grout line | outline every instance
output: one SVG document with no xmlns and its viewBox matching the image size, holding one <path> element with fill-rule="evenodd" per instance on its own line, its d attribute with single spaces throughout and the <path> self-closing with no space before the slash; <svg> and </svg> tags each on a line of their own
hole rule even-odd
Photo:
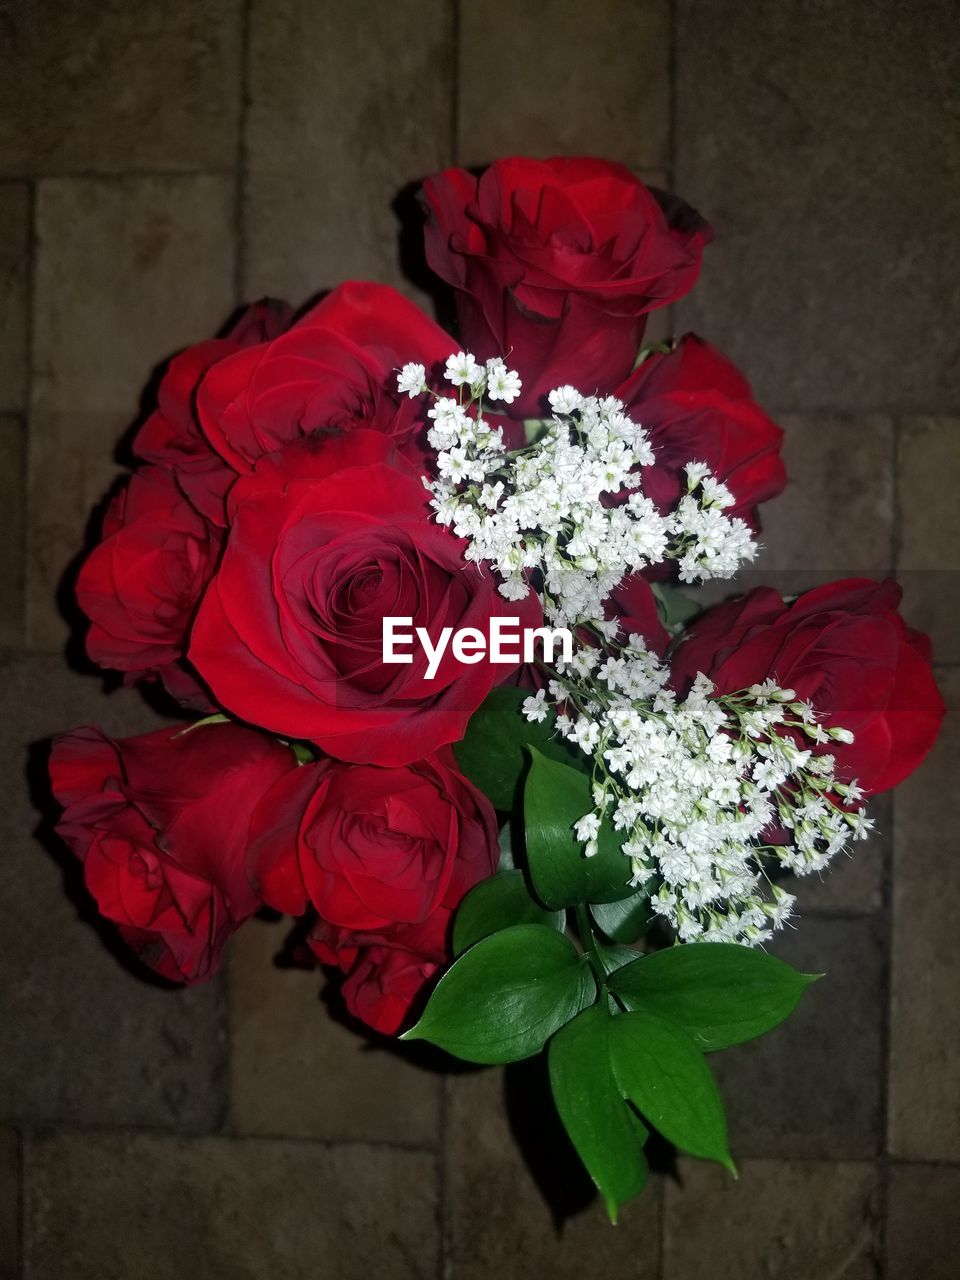
<svg viewBox="0 0 960 1280">
<path fill-rule="evenodd" d="M 893 403 L 852 405 L 834 405 L 818 402 L 791 406 L 777 403 L 773 400 L 762 397 L 762 404 L 766 411 L 775 417 L 794 417 L 829 416 L 844 422 L 857 422 L 869 417 L 885 417 L 892 420 L 918 418 L 954 418 L 960 416 L 960 405 L 935 405 L 897 402 Z"/>
<path fill-rule="evenodd" d="M 213 165 L 193 169 L 165 168 L 127 168 L 116 170 L 87 169 L 16 175 L 0 175 L 0 184 L 25 184 L 34 185 L 39 182 L 54 183 L 61 181 L 84 181 L 121 183 L 129 179 L 162 179 L 167 178 L 180 179 L 219 176 L 233 176 L 234 166 L 219 166 Z"/>
<path fill-rule="evenodd" d="M 667 162 L 669 189 L 675 193 L 678 188 L 678 152 L 677 71 L 679 56 L 677 0 L 670 0 L 668 16 L 667 56 L 668 96 Z"/>
<path fill-rule="evenodd" d="M 450 129 L 448 143 L 450 151 L 449 164 L 453 166 L 460 164 L 460 80 L 462 25 L 460 0 L 451 0 L 452 40 L 451 75 L 451 100 Z"/>
<path fill-rule="evenodd" d="M 239 307 L 243 304 L 246 281 L 245 226 L 246 168 L 246 129 L 249 104 L 248 85 L 250 17 L 250 0 L 241 0 L 239 19 L 240 28 L 239 35 L 240 44 L 237 131 L 234 175 L 234 206 L 233 217 L 234 253 L 233 276 L 234 305 Z M 218 1073 L 221 1093 L 218 1130 L 221 1134 L 233 1136 L 234 1129 L 233 982 L 231 961 L 229 953 L 224 964 L 220 985 L 217 1011 L 222 1039 Z"/>
<path fill-rule="evenodd" d="M 17 1125 L 24 1149 L 29 1141 L 40 1141 L 50 1138 L 65 1137 L 83 1139 L 121 1140 L 142 1138 L 188 1144 L 211 1141 L 239 1145 L 262 1143 L 279 1143 L 325 1149 L 344 1149 L 383 1150 L 406 1154 L 436 1156 L 435 1145 L 395 1139 L 375 1140 L 356 1138 L 319 1137 L 300 1133 L 242 1133 L 212 1129 L 191 1130 L 173 1126 L 150 1125 L 141 1122 L 108 1124 L 82 1124 L 73 1119 L 10 1120 L 10 1125 Z"/>
<path fill-rule="evenodd" d="M 878 1161 L 879 1207 L 879 1229 L 877 1242 L 879 1251 L 879 1275 L 882 1280 L 888 1275 L 887 1247 L 890 1179 L 889 1145 L 890 1133 L 890 1095 L 892 1036 L 892 1007 L 894 988 L 894 885 L 897 851 L 897 801 L 895 793 L 891 800 L 889 824 L 890 838 L 884 869 L 882 888 L 884 943 L 886 966 L 886 987 L 881 1026 L 882 1054 L 880 1088 L 880 1109 L 881 1141 Z M 891 556 L 894 576 L 899 578 L 902 537 L 902 514 L 900 480 L 901 440 L 902 423 L 894 416 L 890 459 L 892 486 Z"/>
<path fill-rule="evenodd" d="M 247 130 L 250 104 L 250 54 L 251 0 L 242 0 L 240 12 L 240 54 L 237 141 L 234 173 L 235 185 L 234 232 L 234 280 L 235 302 L 238 307 L 244 303 L 246 291 L 246 209 L 247 187 Z"/>
<path fill-rule="evenodd" d="M 440 1102 L 438 1142 L 436 1150 L 437 1198 L 436 1208 L 438 1224 L 438 1272 L 439 1280 L 447 1280 L 453 1273 L 452 1243 L 448 1210 L 449 1202 L 447 1191 L 447 1160 L 446 1137 L 448 1120 L 450 1076 L 445 1072 L 439 1080 L 439 1098 Z"/>
<path fill-rule="evenodd" d="M 26 1245 L 27 1247 L 26 1212 L 27 1182 L 29 1173 L 27 1150 L 27 1134 L 21 1130 L 17 1132 L 17 1163 L 18 1185 L 16 1189 L 16 1237 L 14 1242 L 15 1276 L 21 1278 L 27 1275 Z"/>
<path fill-rule="evenodd" d="M 910 1157 L 901 1157 L 889 1156 L 888 1161 L 890 1169 L 921 1167 L 919 1168 L 941 1169 L 960 1172 L 960 1159 L 954 1160 L 939 1159 L 931 1157 L 916 1158 Z"/>
<path fill-rule="evenodd" d="M 33 405 L 34 375 L 36 366 L 37 292 L 39 230 L 39 187 L 36 181 L 29 184 L 28 213 L 26 313 L 25 318 L 27 356 L 23 392 L 24 403 L 23 424 L 25 433 L 21 471 L 23 490 L 21 551 L 23 584 L 18 632 L 25 651 L 30 652 L 31 627 L 30 584 L 34 538 L 32 488 L 33 459 L 35 438 Z"/>
</svg>

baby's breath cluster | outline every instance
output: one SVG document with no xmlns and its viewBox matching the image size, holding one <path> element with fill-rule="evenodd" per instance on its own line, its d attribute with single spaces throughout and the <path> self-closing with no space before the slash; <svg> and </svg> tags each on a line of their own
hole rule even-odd
<svg viewBox="0 0 960 1280">
<path fill-rule="evenodd" d="M 733 695 L 717 696 L 709 679 L 701 673 L 682 700 L 666 687 L 669 671 L 635 634 L 623 647 L 608 650 L 581 648 L 548 685 L 523 703 L 526 719 L 541 721 L 556 709 L 558 732 L 592 758 L 594 807 L 574 827 L 588 857 L 596 853 L 601 822 L 623 834 L 623 853 L 630 859 L 632 883 L 650 886 L 652 908 L 675 927 L 681 940 L 762 942 L 792 915 L 795 898 L 767 879 L 761 859 L 769 859 L 799 876 L 821 871 L 853 839 L 864 839 L 873 824 L 857 804 L 862 795 L 855 783 L 845 784 L 834 778 L 834 756 L 817 750 L 832 741 L 852 741 L 849 731 L 821 726 L 810 704 L 770 681 Z"/>
<path fill-rule="evenodd" d="M 456 395 L 431 395 L 429 443 L 437 452 L 437 478 L 425 480 L 437 520 L 468 541 L 467 560 L 491 564 L 503 578 L 498 590 L 508 599 L 521 599 L 528 593 L 530 576 L 535 573 L 548 619 L 560 625 L 603 622 L 605 599 L 625 575 L 667 559 L 676 560 L 682 581 L 732 576 L 742 561 L 754 558 L 756 546 L 745 523 L 724 513 L 736 500 L 701 461 L 687 464 L 687 491 L 674 510 L 663 514 L 643 493 L 643 469 L 654 464 L 654 454 L 643 428 L 629 418 L 617 398 L 584 395 L 569 385 L 557 388 L 548 395 L 552 414 L 532 444 L 512 452 L 505 449 L 502 430 L 484 416 L 484 401 L 512 403 L 521 389 L 520 377 L 497 358 L 481 364 L 469 353 L 459 352 L 448 358 L 445 375 Z M 398 389 L 414 398 L 429 391 L 423 366 L 409 363 L 399 372 Z"/>
</svg>

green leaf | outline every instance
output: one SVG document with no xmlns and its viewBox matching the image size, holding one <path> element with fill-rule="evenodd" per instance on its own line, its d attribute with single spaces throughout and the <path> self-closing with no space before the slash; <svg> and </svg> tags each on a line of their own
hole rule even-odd
<svg viewBox="0 0 960 1280">
<path fill-rule="evenodd" d="M 793 1011 L 806 987 L 819 976 L 801 974 L 782 961 L 759 950 L 723 943 L 685 943 L 645 956 L 616 973 L 610 987 L 629 1009 L 640 1009 L 672 1020 L 686 1030 L 703 1052 L 727 1047 L 757 1037 L 780 1023 Z"/>
<path fill-rule="evenodd" d="M 537 1054 L 550 1036 L 596 998 L 596 985 L 588 964 L 567 937 L 542 924 L 523 924 L 504 929 L 481 940 L 456 960 L 435 988 L 419 1021 L 402 1039 L 425 1039 L 467 1061 L 486 1064 L 516 1061 Z"/>
<path fill-rule="evenodd" d="M 524 744 L 531 744 L 549 757 L 570 762 L 574 757 L 570 749 L 555 734 L 555 717 L 552 713 L 541 723 L 527 721 L 520 710 L 529 691 L 510 687 L 493 690 L 470 719 L 464 739 L 453 747 L 460 769 L 491 801 L 497 809 L 508 810 L 513 807 L 518 782 L 526 767 Z"/>
<path fill-rule="evenodd" d="M 457 956 L 484 937 L 510 926 L 528 923 L 545 925 L 552 929 L 562 931 L 565 923 L 564 912 L 548 912 L 531 897 L 527 889 L 523 873 L 519 869 L 500 872 L 476 885 L 461 902 L 455 917 L 453 933 L 453 951 Z"/>
<path fill-rule="evenodd" d="M 604 1199 L 610 1219 L 616 1223 L 620 1206 L 643 1191 L 649 1170 L 642 1150 L 648 1131 L 624 1101 L 610 1065 L 609 1038 L 610 1014 L 598 1004 L 579 1014 L 553 1037 L 549 1045 L 548 1062 L 552 1093 L 559 1114 L 574 1147 Z"/>
<path fill-rule="evenodd" d="M 596 953 L 605 974 L 609 975 L 621 968 L 633 962 L 636 958 L 638 953 L 629 947 L 621 946 L 607 947 L 597 941 L 595 949 Z"/>
<path fill-rule="evenodd" d="M 590 913 L 595 923 L 604 935 L 613 942 L 628 944 L 638 941 L 648 929 L 654 917 L 649 904 L 649 894 L 644 890 L 627 898 L 611 903 L 591 903 L 589 907 Z"/>
<path fill-rule="evenodd" d="M 633 896 L 637 890 L 628 883 L 631 872 L 630 863 L 621 850 L 623 836 L 615 833 L 607 821 L 600 826 L 597 855 L 587 858 L 573 831 L 574 822 L 594 810 L 589 777 L 568 766 L 547 758 L 534 748 L 530 748 L 532 764 L 524 786 L 525 839 L 528 868 L 535 893 L 548 908 L 557 909 L 579 903 L 612 901 Z"/>
<path fill-rule="evenodd" d="M 620 1090 L 669 1141 L 693 1155 L 717 1161 L 736 1174 L 728 1147 L 724 1108 L 715 1082 L 704 1057 L 687 1033 L 672 1023 L 644 1012 L 619 1014 L 611 1020 L 609 1035 L 612 1069 Z"/>
<path fill-rule="evenodd" d="M 654 583 L 651 587 L 657 603 L 660 619 L 666 629 L 674 634 L 683 628 L 685 624 L 702 611 L 702 606 L 680 589 L 663 583 Z"/>
</svg>

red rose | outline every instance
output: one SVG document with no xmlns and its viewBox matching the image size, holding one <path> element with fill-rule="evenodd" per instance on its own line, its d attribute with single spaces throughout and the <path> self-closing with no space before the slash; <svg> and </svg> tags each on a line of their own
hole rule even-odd
<svg viewBox="0 0 960 1280">
<path fill-rule="evenodd" d="M 376 931 L 398 924 L 420 923 L 441 907 L 456 906 L 467 889 L 496 870 L 498 852 L 495 816 L 490 804 L 458 771 L 448 751 L 401 768 L 349 765 L 333 760 L 305 766 L 282 778 L 261 803 L 252 829 L 249 867 L 252 880 L 269 906 L 293 915 L 302 915 L 310 902 L 325 922 L 357 931 Z"/>
<path fill-rule="evenodd" d="M 198 411 L 208 439 L 235 471 L 246 474 L 258 458 L 318 429 L 365 427 L 386 433 L 402 453 L 419 466 L 424 462 L 422 404 L 396 392 L 397 371 L 407 362 L 419 362 L 429 368 L 443 362 L 454 348 L 454 341 L 411 302 L 391 288 L 373 283 L 349 282 L 338 287 L 278 339 L 250 348 L 216 364 L 202 382 L 198 397 Z"/>
<path fill-rule="evenodd" d="M 410 1018 L 413 1007 L 424 995 L 428 986 L 447 959 L 446 938 L 453 912 L 441 908 L 421 924 L 400 926 L 372 935 L 357 934 L 322 922 L 317 923 L 310 937 L 310 945 L 322 963 L 334 965 L 347 975 L 341 988 L 348 1011 L 367 1025 L 386 1035 L 395 1035 Z"/>
<path fill-rule="evenodd" d="M 704 461 L 717 479 L 727 485 L 736 499 L 736 506 L 725 511 L 728 516 L 739 516 L 758 529 L 756 506 L 778 495 L 786 484 L 786 473 L 779 453 L 784 432 L 754 402 L 749 383 L 724 354 L 694 335 L 686 335 L 672 353 L 649 356 L 614 393 L 625 403 L 627 413 L 646 428 L 656 456 L 655 465 L 644 470 L 644 492 L 663 512 L 673 508 L 686 491 L 685 463 Z"/>
<path fill-rule="evenodd" d="M 133 678 L 151 673 L 159 675 L 175 695 L 193 704 L 205 700 L 192 677 L 178 666 L 185 653 L 187 632 L 195 609 L 213 572 L 223 535 L 185 500 L 171 472 L 155 467 L 144 467 L 133 475 L 111 503 L 104 520 L 103 539 L 83 564 L 75 587 L 79 604 L 91 621 L 86 647 L 91 659 L 102 666 L 127 672 Z"/>
<path fill-rule="evenodd" d="M 682 297 L 693 285 L 699 272 L 703 246 L 713 237 L 709 226 L 688 206 L 647 187 L 623 166 L 592 158 L 557 158 L 541 161 L 514 157 L 494 162 L 479 179 L 462 169 L 450 169 L 426 181 L 423 193 L 430 215 L 426 231 L 426 255 L 432 269 L 456 290 L 462 342 L 481 359 L 502 354 L 521 374 L 525 389 L 510 411 L 517 417 L 541 413 L 543 396 L 556 385 L 572 384 L 585 392 L 611 393 L 633 367 L 648 312 Z"/>
<path fill-rule="evenodd" d="M 670 635 L 661 622 L 656 599 L 650 584 L 640 575 L 628 575 L 613 591 L 608 598 L 605 607 L 605 615 L 608 620 L 618 619 L 620 626 L 617 637 L 622 644 L 633 634 L 640 635 L 649 649 L 655 653 L 662 656 L 670 645 Z"/>
<path fill-rule="evenodd" d="M 383 616 L 411 617 L 437 644 L 441 629 L 475 627 L 487 635 L 492 617 L 518 617 L 521 626 L 538 626 L 542 613 L 533 593 L 517 605 L 501 598 L 492 575 L 464 562 L 464 542 L 432 521 L 421 479 L 390 464 L 396 459 L 389 439 L 377 432 L 359 429 L 343 435 L 312 436 L 262 461 L 231 493 L 233 521 L 219 569 L 202 602 L 192 634 L 190 658 L 221 703 L 241 717 L 293 738 L 310 739 L 338 758 L 385 765 L 406 764 L 462 737 L 470 714 L 512 667 L 483 661 L 466 666 L 448 649 L 433 679 L 426 679 L 427 661 L 421 646 L 413 646 L 411 665 L 383 664 Z"/>
<path fill-rule="evenodd" d="M 234 724 L 218 724 L 188 730 L 166 729 L 115 742 L 95 728 L 77 729 L 55 740 L 49 765 L 53 790 L 64 811 L 56 830 L 83 863 L 85 883 L 103 915 L 118 925 L 122 936 L 144 962 L 168 979 L 193 983 L 207 979 L 218 970 L 226 940 L 261 904 L 246 874 L 246 851 L 251 814 L 264 792 L 295 764 L 292 752 L 267 736 Z"/>
<path fill-rule="evenodd" d="M 224 497 L 235 476 L 200 431 L 195 412 L 195 394 L 203 376 L 210 367 L 244 347 L 265 342 L 282 332 L 290 322 L 292 310 L 287 303 L 266 299 L 245 309 L 223 338 L 217 338 L 192 346 L 172 359 L 159 386 L 156 409 L 139 430 L 133 445 L 134 452 L 143 460 L 172 470 L 184 492 L 196 508 L 210 520 L 222 525 L 224 521 Z"/>
<path fill-rule="evenodd" d="M 935 740 L 945 709 L 931 670 L 929 638 L 906 627 L 897 610 L 902 590 L 891 580 L 846 579 L 807 592 L 788 606 L 772 588 L 762 588 L 709 610 L 696 620 L 674 654 L 672 665 L 674 687 L 686 691 L 697 672 L 706 672 L 721 694 L 742 690 L 769 677 L 811 703 L 825 726 L 848 728 L 855 736 L 852 745 L 831 742 L 825 749 L 836 756 L 838 776 L 845 780 L 856 778 L 865 793 L 878 793 L 896 785 L 917 767 Z"/>
</svg>

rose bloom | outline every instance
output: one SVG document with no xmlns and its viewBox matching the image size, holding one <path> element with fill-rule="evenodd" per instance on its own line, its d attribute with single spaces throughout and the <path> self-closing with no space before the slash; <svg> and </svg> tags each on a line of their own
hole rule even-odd
<svg viewBox="0 0 960 1280">
<path fill-rule="evenodd" d="M 168 979 L 190 983 L 203 981 L 218 971 L 227 939 L 262 904 L 247 876 L 246 854 L 251 816 L 263 794 L 296 763 L 291 751 L 266 735 L 231 723 L 189 729 L 165 729 L 118 741 L 91 727 L 74 730 L 55 740 L 50 761 L 51 786 L 64 811 L 56 830 L 82 862 L 85 882 L 101 913 L 116 924 L 122 937 L 146 964 Z"/>
<path fill-rule="evenodd" d="M 314 431 L 335 427 L 345 431 L 358 426 L 383 432 L 410 461 L 420 466 L 425 462 L 423 404 L 397 392 L 397 370 L 412 360 L 430 369 L 443 363 L 456 344 L 438 325 L 394 289 L 378 284 L 350 281 L 338 287 L 275 340 L 241 350 L 213 366 L 200 386 L 196 405 L 208 440 L 236 473 L 245 474 L 260 457 Z"/>
<path fill-rule="evenodd" d="M 231 492 L 232 524 L 220 566 L 203 599 L 192 633 L 190 658 L 221 704 L 240 717 L 289 737 L 312 740 L 331 755 L 361 763 L 404 765 L 462 737 L 469 717 L 493 686 L 509 676 L 512 667 L 483 660 L 471 666 L 457 661 L 449 646 L 433 679 L 426 680 L 427 658 L 415 644 L 409 666 L 383 663 L 383 617 L 410 617 L 437 642 L 441 628 L 476 628 L 487 636 L 491 617 L 517 617 L 520 626 L 538 626 L 543 617 L 534 593 L 517 604 L 500 597 L 493 576 L 463 561 L 465 543 L 433 522 L 421 478 L 400 466 L 387 436 L 360 428 L 348 433 L 309 437 L 260 462 Z"/>
<path fill-rule="evenodd" d="M 135 454 L 144 461 L 169 469 L 192 504 L 211 521 L 224 524 L 224 497 L 236 474 L 212 448 L 200 430 L 195 411 L 195 395 L 203 376 L 211 366 L 245 347 L 269 341 L 287 328 L 293 313 L 288 304 L 267 298 L 245 309 L 223 337 L 196 344 L 173 358 L 159 385 L 156 408 L 137 433 L 133 446 Z"/>
<path fill-rule="evenodd" d="M 374 931 L 395 925 L 420 923 L 441 907 L 454 907 L 470 887 L 496 870 L 498 851 L 495 814 L 488 800 L 459 773 L 450 749 L 400 768 L 353 765 L 331 760 L 303 766 L 282 778 L 261 801 L 252 829 L 249 862 L 250 876 L 267 905 L 299 917 L 312 905 L 325 922 L 353 930 Z"/>
<path fill-rule="evenodd" d="M 386 1035 L 396 1035 L 405 1023 L 412 1021 L 416 1008 L 424 1000 L 432 981 L 448 959 L 446 941 L 453 915 L 451 910 L 441 907 L 422 923 L 396 926 L 374 933 L 354 932 L 318 920 L 308 939 L 313 952 L 322 963 L 335 966 L 346 975 L 341 990 L 348 1011 L 371 1028 Z"/>
<path fill-rule="evenodd" d="M 103 523 L 103 539 L 84 562 L 75 585 L 78 603 L 91 622 L 86 644 L 88 654 L 99 666 L 124 671 L 131 679 L 156 674 L 174 695 L 191 705 L 207 706 L 205 696 L 181 663 L 186 651 L 186 636 L 195 609 L 213 572 L 222 540 L 222 531 L 199 514 L 180 492 L 172 472 L 156 467 L 144 467 L 130 478 L 110 504 Z"/>
<path fill-rule="evenodd" d="M 624 166 L 593 158 L 513 159 L 496 160 L 479 178 L 462 169 L 449 169 L 425 182 L 423 196 L 429 213 L 425 250 L 430 267 L 456 290 L 462 344 L 481 358 L 503 355 L 525 380 L 522 395 L 509 409 L 514 416 L 534 416 L 544 410 L 543 397 L 554 386 L 572 384 L 584 392 L 609 394 L 628 375 L 635 361 L 648 313 L 685 295 L 697 280 L 704 246 L 713 233 L 696 212 L 678 200 L 646 187 Z"/>
<path fill-rule="evenodd" d="M 745 519 L 755 530 L 759 528 L 756 506 L 782 493 L 787 477 L 780 455 L 783 432 L 754 401 L 748 381 L 719 350 L 690 333 L 681 339 L 674 352 L 651 354 L 615 391 L 630 417 L 644 426 L 655 453 L 655 465 L 644 470 L 643 492 L 664 512 L 674 508 L 688 488 L 683 466 L 692 460 L 706 463 L 715 477 L 729 488 L 737 503 L 724 514 Z"/>
<path fill-rule="evenodd" d="M 931 649 L 928 637 L 907 627 L 897 611 L 902 589 L 891 580 L 846 579 L 806 592 L 789 605 L 771 588 L 761 588 L 705 612 L 693 624 L 672 657 L 673 687 L 685 693 L 698 671 L 707 674 L 721 694 L 735 692 L 770 678 L 812 704 L 824 726 L 848 728 L 855 736 L 851 745 L 832 741 L 821 749 L 835 755 L 839 779 L 856 780 L 867 795 L 895 787 L 919 765 L 936 738 L 945 709 L 931 670 Z"/>
<path fill-rule="evenodd" d="M 449 747 L 433 756 L 401 768 L 346 765 L 332 759 L 306 765 L 281 778 L 262 799 L 252 825 L 248 861 L 251 879 L 269 906 L 299 916 L 312 906 L 319 918 L 311 933 L 311 945 L 322 962 L 335 965 L 348 975 L 342 991 L 349 1010 L 364 1022 L 387 1035 L 395 1033 L 435 972 L 447 957 L 447 935 L 454 909 L 472 886 L 495 872 L 499 855 L 495 814 L 488 800 L 459 773 Z"/>
<path fill-rule="evenodd" d="M 617 635 L 618 642 L 624 643 L 634 634 L 641 636 L 647 648 L 662 657 L 669 646 L 670 636 L 660 619 L 656 598 L 648 581 L 638 574 L 626 576 L 611 593 L 605 605 L 605 616 L 608 621 L 617 619 L 620 625 Z"/>
</svg>

